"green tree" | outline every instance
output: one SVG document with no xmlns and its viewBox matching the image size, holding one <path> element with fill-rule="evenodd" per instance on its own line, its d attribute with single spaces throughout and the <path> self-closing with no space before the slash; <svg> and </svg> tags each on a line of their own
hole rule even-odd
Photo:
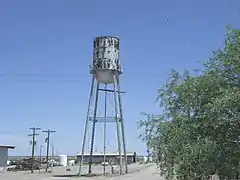
<svg viewBox="0 0 240 180">
<path fill-rule="evenodd" d="M 240 30 L 234 30 L 229 28 L 226 35 L 224 48 L 214 52 L 212 57 L 203 65 L 203 70 L 196 76 L 191 76 L 187 70 L 183 75 L 173 70 L 166 82 L 158 92 L 158 100 L 163 111 L 162 115 L 156 116 L 151 116 L 143 114 L 148 117 L 139 122 L 139 127 L 145 130 L 141 137 L 145 140 L 147 144 L 157 155 L 157 162 L 162 174 L 164 174 L 168 180 L 176 179 L 183 180 L 207 180 L 211 175 L 216 174 L 222 179 L 238 179 L 240 156 L 239 136 L 240 138 Z"/>
</svg>

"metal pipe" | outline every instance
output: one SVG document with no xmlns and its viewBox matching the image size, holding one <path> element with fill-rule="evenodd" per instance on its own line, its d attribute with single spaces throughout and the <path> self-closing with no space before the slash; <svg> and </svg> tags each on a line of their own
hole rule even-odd
<svg viewBox="0 0 240 180">
<path fill-rule="evenodd" d="M 90 92 L 88 105 L 86 118 L 85 123 L 85 127 L 83 141 L 82 146 L 81 157 L 81 161 L 79 167 L 79 174 L 77 175 L 81 176 L 81 173 L 83 172 L 81 172 L 84 160 L 84 155 L 86 140 L 87 131 L 88 127 L 89 121 L 90 108 L 93 94 L 94 84 L 94 75 L 92 75 L 92 79 L 91 88 Z"/>
<path fill-rule="evenodd" d="M 91 167 L 92 163 L 93 145 L 94 146 L 95 131 L 96 123 L 97 107 L 98 103 L 99 85 L 99 82 L 97 82 L 96 94 L 95 101 L 94 116 L 93 124 L 92 128 L 92 132 L 91 145 L 90 153 L 89 168 L 89 173 L 90 175 L 92 171 Z"/>
<path fill-rule="evenodd" d="M 118 104 L 117 99 L 116 84 L 116 75 L 114 71 L 113 78 L 113 83 L 114 93 L 115 109 L 116 124 L 117 132 L 118 149 L 119 153 L 119 158 L 120 172 L 120 176 L 122 173 L 122 159 L 121 146 L 120 133 L 120 129 L 118 115 Z"/>
<path fill-rule="evenodd" d="M 120 81 L 119 76 L 117 76 L 117 80 L 118 94 L 119 106 L 120 112 L 121 124 L 122 136 L 123 146 L 124 154 L 125 172 L 128 173 L 128 166 L 127 157 L 126 146 L 125 135 L 124 120 L 123 115 L 122 104 L 120 90 Z"/>
</svg>

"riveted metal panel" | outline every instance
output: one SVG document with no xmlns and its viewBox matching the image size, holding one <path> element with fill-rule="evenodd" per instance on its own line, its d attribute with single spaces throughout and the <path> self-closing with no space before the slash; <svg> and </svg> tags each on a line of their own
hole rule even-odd
<svg viewBox="0 0 240 180">
<path fill-rule="evenodd" d="M 96 37 L 93 42 L 93 64 L 91 68 L 91 73 L 92 73 L 96 76 L 96 80 L 99 82 L 104 83 L 112 83 L 113 79 L 113 75 L 114 73 L 121 74 L 122 72 L 122 67 L 120 64 L 120 42 L 119 38 L 111 36 L 99 36 L 101 37 Z"/>
</svg>

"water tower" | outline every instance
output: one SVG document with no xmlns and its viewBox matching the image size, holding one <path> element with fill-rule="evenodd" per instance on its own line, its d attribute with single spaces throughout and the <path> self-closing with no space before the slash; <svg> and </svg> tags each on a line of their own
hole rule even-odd
<svg viewBox="0 0 240 180">
<path fill-rule="evenodd" d="M 106 162 L 106 123 L 116 123 L 117 141 L 118 150 L 119 156 L 119 160 L 120 174 L 124 173 L 123 172 L 123 167 L 125 167 L 125 173 L 128 173 L 127 162 L 126 147 L 124 131 L 124 123 L 121 98 L 121 93 L 120 86 L 120 75 L 124 72 L 120 63 L 120 39 L 116 37 L 108 36 L 102 36 L 100 37 L 96 37 L 93 42 L 93 59 L 90 72 L 92 75 L 92 80 L 89 99 L 83 140 L 82 147 L 81 159 L 79 171 L 79 175 L 81 175 L 81 171 L 84 160 L 85 147 L 87 142 L 87 130 L 91 121 L 92 125 L 92 130 L 90 146 L 89 169 L 89 175 L 92 171 L 93 155 L 93 149 L 95 137 L 95 130 L 96 124 L 100 122 L 104 124 L 104 162 Z M 107 93 L 113 93 L 114 97 L 114 117 L 108 117 L 106 108 L 107 106 L 107 101 L 106 99 Z M 100 91 L 103 91 L 105 95 L 104 117 L 97 117 L 98 102 Z M 93 117 L 90 117 L 90 112 L 91 104 L 93 97 L 95 97 L 94 104 L 94 108 Z M 94 89 L 95 83 L 96 85 L 95 92 L 96 94 L 94 96 Z M 122 162 L 122 158 L 124 159 L 124 163 Z M 105 164 L 103 167 L 105 172 Z M 123 147 L 123 153 L 121 152 Z M 100 87 L 103 86 L 103 88 Z"/>
</svg>

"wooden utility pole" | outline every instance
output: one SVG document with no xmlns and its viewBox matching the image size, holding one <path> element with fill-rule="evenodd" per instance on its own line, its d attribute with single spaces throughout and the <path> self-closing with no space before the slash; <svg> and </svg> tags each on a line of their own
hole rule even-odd
<svg viewBox="0 0 240 180">
<path fill-rule="evenodd" d="M 48 169 L 49 152 L 50 138 L 50 134 L 55 132 L 57 132 L 49 129 L 47 130 L 41 132 L 43 132 L 47 133 L 47 139 L 46 137 L 45 141 L 47 144 L 47 151 L 46 162 L 47 164 L 46 169 L 46 173 Z"/>
<path fill-rule="evenodd" d="M 28 134 L 28 136 L 32 136 L 32 143 L 31 141 L 32 147 L 32 151 L 31 166 L 31 173 L 35 172 L 34 171 L 34 164 L 35 150 L 36 140 L 36 136 L 40 134 L 35 133 L 37 132 L 37 131 L 41 129 L 42 128 L 39 128 L 33 127 L 28 129 L 32 130 L 32 134 Z"/>
<path fill-rule="evenodd" d="M 40 145 L 40 167 L 42 167 L 42 153 L 43 145 Z"/>
</svg>

